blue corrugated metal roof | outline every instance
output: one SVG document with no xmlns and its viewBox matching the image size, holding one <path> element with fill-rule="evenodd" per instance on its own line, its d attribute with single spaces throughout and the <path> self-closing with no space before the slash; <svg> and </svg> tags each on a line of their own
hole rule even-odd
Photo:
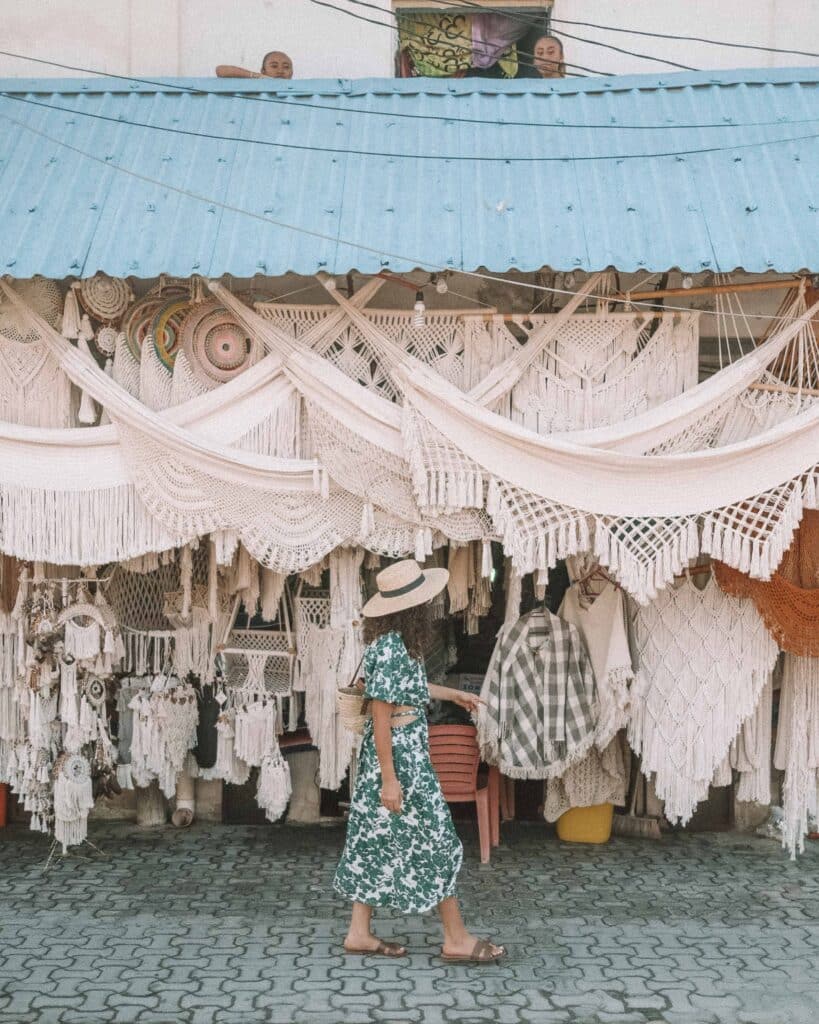
<svg viewBox="0 0 819 1024">
<path fill-rule="evenodd" d="M 123 276 L 315 273 L 440 267 L 497 271 L 617 267 L 624 271 L 744 269 L 749 272 L 819 270 L 819 69 L 789 68 L 565 80 L 393 79 L 291 81 L 176 79 L 149 84 L 118 79 L 0 80 L 0 271 L 18 276 L 88 276 L 99 270 Z M 615 157 L 706 149 L 710 151 L 622 160 Z M 279 147 L 234 140 L 259 139 Z M 667 127 L 632 130 L 624 125 Z"/>
</svg>

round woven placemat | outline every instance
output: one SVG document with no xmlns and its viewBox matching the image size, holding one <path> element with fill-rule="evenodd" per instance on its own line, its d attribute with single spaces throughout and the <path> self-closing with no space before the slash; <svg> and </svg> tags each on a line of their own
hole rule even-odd
<svg viewBox="0 0 819 1024">
<path fill-rule="evenodd" d="M 108 323 L 116 322 L 124 315 L 133 299 L 133 294 L 125 279 L 108 276 L 100 271 L 92 277 L 81 281 L 79 291 L 80 300 L 87 313 L 95 319 Z"/>
<path fill-rule="evenodd" d="M 161 362 L 168 370 L 172 370 L 177 353 L 180 349 L 181 343 L 181 334 L 180 329 L 185 318 L 191 307 L 190 296 L 186 296 L 168 299 L 156 311 L 153 318 L 151 328 L 155 350 Z"/>
<path fill-rule="evenodd" d="M 216 302 L 208 302 L 194 307 L 187 315 L 182 326 L 182 346 L 194 375 L 205 384 L 224 383 L 234 378 L 255 361 L 259 345 L 250 338 L 246 330 L 227 309 Z"/>
<path fill-rule="evenodd" d="M 128 310 L 124 317 L 122 324 L 122 330 L 125 334 L 131 352 L 136 360 L 140 361 L 142 345 L 150 329 L 155 315 L 162 305 L 173 299 L 188 295 L 188 289 L 174 285 L 162 287 L 162 294 L 157 287 L 134 303 Z"/>
</svg>

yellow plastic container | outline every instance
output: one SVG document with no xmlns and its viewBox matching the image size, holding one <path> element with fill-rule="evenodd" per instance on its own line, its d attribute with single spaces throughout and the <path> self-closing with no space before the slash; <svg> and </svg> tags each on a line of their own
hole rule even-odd
<svg viewBox="0 0 819 1024">
<path fill-rule="evenodd" d="M 568 842 L 592 844 L 603 844 L 610 840 L 613 817 L 613 804 L 608 803 L 586 807 L 571 808 L 558 819 L 556 824 L 558 838 L 563 841 Z"/>
</svg>

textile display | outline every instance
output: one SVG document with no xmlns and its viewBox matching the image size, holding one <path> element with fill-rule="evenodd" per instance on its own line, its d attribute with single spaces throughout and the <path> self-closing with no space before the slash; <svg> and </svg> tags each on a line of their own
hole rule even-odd
<svg viewBox="0 0 819 1024">
<path fill-rule="evenodd" d="M 488 763 L 497 764 L 503 774 L 511 778 L 556 778 L 586 755 L 594 742 L 599 708 L 592 666 L 578 628 L 545 611 L 537 610 L 521 617 L 513 627 L 500 630 L 481 691 L 485 704 L 479 707 L 477 727 L 482 756 Z"/>
<path fill-rule="evenodd" d="M 586 646 L 596 681 L 599 706 L 596 743 L 602 751 L 614 736 L 627 725 L 630 706 L 630 689 L 634 676 L 628 638 L 625 597 L 622 590 L 612 583 L 607 583 L 591 602 L 583 597 L 579 586 L 576 582 L 567 590 L 557 613 L 558 617 L 576 627 Z"/>
<path fill-rule="evenodd" d="M 736 792 L 736 799 L 766 805 L 771 802 L 771 756 L 773 697 L 773 675 L 762 691 L 755 713 L 745 720 L 741 729 L 731 746 L 729 758 L 730 767 L 739 773 L 739 782 Z"/>
<path fill-rule="evenodd" d="M 686 391 L 697 384 L 699 348 L 699 315 L 664 314 L 657 317 L 617 313 L 603 315 L 591 314 L 574 314 L 555 340 L 529 368 L 511 391 L 513 419 L 539 433 L 550 434 L 621 423 Z"/>
<path fill-rule="evenodd" d="M 198 715 L 197 698 L 193 687 L 173 677 L 155 677 L 149 688 L 138 690 L 129 705 L 134 713 L 131 744 L 131 774 L 135 785 L 144 787 L 157 778 L 161 791 L 169 798 L 175 796 L 177 779 L 184 769 L 187 752 L 196 745 Z"/>
<path fill-rule="evenodd" d="M 809 817 L 819 815 L 819 659 L 785 654 L 784 659 L 779 712 L 779 723 L 774 754 L 774 766 L 784 772 L 783 793 L 783 825 L 782 844 L 790 853 L 792 859 L 803 852 Z"/>
<path fill-rule="evenodd" d="M 480 500 L 484 483 L 488 486 L 486 506 L 519 572 L 549 569 L 557 558 L 585 550 L 594 526 L 594 552 L 632 595 L 645 602 L 702 550 L 760 578 L 771 575 L 805 509 L 817 507 L 816 442 L 819 438 L 819 406 L 750 440 L 722 448 L 678 455 L 634 456 L 577 446 L 557 438 L 543 438 L 479 407 L 440 379 L 417 370 L 405 377 L 404 432 L 420 507 L 461 507 Z"/>
<path fill-rule="evenodd" d="M 785 553 L 770 580 L 756 580 L 722 563 L 715 563 L 714 570 L 719 585 L 727 593 L 752 600 L 767 627 L 781 649 L 795 655 L 819 658 L 819 511 L 806 510 L 791 545 Z"/>
<path fill-rule="evenodd" d="M 627 732 L 632 749 L 642 757 L 642 772 L 653 778 L 656 795 L 665 802 L 665 814 L 669 821 L 684 824 L 691 818 L 697 803 L 707 797 L 709 784 L 746 720 L 754 714 L 777 659 L 778 649 L 752 603 L 725 595 L 711 574 L 701 589 L 689 575 L 676 586 L 664 589 L 652 603 L 634 610 L 633 631 L 637 676 L 631 692 L 631 717 Z"/>
<path fill-rule="evenodd" d="M 569 808 L 609 803 L 620 805 L 625 802 L 628 779 L 623 738 L 617 734 L 628 724 L 630 705 L 629 688 L 634 679 L 627 633 L 625 600 L 622 591 L 608 582 L 590 603 L 582 597 L 579 585 L 575 583 L 566 591 L 557 616 L 576 627 L 586 646 L 597 686 L 598 710 L 595 744 L 583 759 L 570 767 L 558 778 L 546 780 L 543 817 L 554 822 Z"/>
<path fill-rule="evenodd" d="M 15 605 L 0 621 L 0 657 L 4 676 L 0 682 L 0 782 L 7 782 L 25 810 L 31 813 L 30 828 L 52 834 L 65 848 L 83 841 L 88 811 L 93 804 L 92 781 L 105 793 L 115 788 L 116 749 L 110 735 L 106 703 L 114 672 L 123 654 L 116 624 L 98 586 L 93 601 L 88 591 L 96 588 L 94 579 L 47 580 L 38 564 L 33 576 L 23 567 Z"/>
</svg>

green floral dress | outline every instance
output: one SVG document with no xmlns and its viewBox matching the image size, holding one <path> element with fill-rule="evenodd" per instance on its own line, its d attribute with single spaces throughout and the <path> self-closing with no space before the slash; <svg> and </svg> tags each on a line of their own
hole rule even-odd
<svg viewBox="0 0 819 1024">
<path fill-rule="evenodd" d="M 392 727 L 393 764 L 403 793 L 401 813 L 389 812 L 380 802 L 381 772 L 374 741 L 371 717 L 367 720 L 359 755 L 358 768 L 349 813 L 346 842 L 333 881 L 333 888 L 345 898 L 372 906 L 389 907 L 404 913 L 418 913 L 430 910 L 447 897 L 455 895 L 456 879 L 463 857 L 463 847 L 453 825 L 451 815 L 430 760 L 425 709 L 430 698 L 424 665 L 410 657 L 399 633 L 394 631 L 379 637 L 367 647 L 364 657 L 365 695 L 395 704 L 412 705 L 418 709 L 418 718 Z"/>
</svg>

